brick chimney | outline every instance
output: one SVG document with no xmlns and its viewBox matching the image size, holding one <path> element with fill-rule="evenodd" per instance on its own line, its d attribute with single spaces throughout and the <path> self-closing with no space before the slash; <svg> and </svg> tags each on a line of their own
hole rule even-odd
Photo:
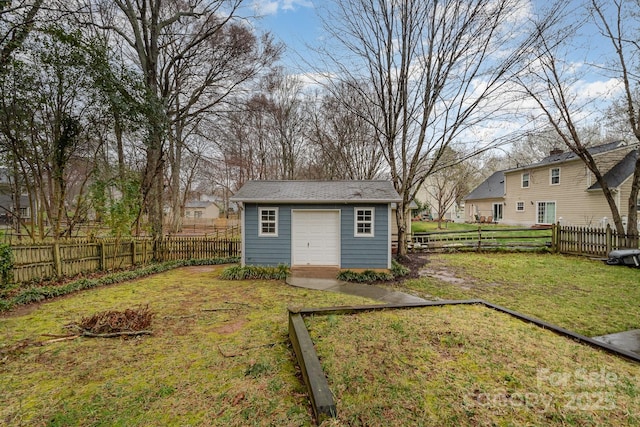
<svg viewBox="0 0 640 427">
<path fill-rule="evenodd" d="M 563 153 L 563 150 L 559 148 L 555 147 L 552 150 L 551 148 L 549 155 L 551 156 L 558 155 Z"/>
</svg>

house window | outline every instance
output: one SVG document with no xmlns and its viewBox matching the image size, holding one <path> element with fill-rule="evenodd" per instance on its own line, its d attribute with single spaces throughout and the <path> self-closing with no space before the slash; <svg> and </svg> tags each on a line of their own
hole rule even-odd
<svg viewBox="0 0 640 427">
<path fill-rule="evenodd" d="M 191 214 L 191 212 L 192 211 L 189 210 L 185 211 L 185 216 L 186 218 L 190 218 Z"/>
<path fill-rule="evenodd" d="M 259 236 L 278 236 L 278 231 L 277 222 L 278 210 L 277 208 L 259 208 Z"/>
<path fill-rule="evenodd" d="M 374 237 L 374 208 L 356 208 L 354 212 L 355 216 L 355 236 L 368 237 Z"/>
<path fill-rule="evenodd" d="M 525 205 L 524 201 L 520 201 L 516 202 L 516 211 L 519 212 L 524 212 L 525 210 Z"/>
<path fill-rule="evenodd" d="M 528 188 L 530 183 L 530 174 L 528 173 L 523 173 L 522 176 L 522 188 Z"/>
<path fill-rule="evenodd" d="M 202 218 L 202 211 L 194 211 L 194 218 Z"/>
<path fill-rule="evenodd" d="M 30 218 L 29 208 L 27 207 L 21 207 L 20 210 L 20 218 L 26 219 Z"/>
<path fill-rule="evenodd" d="M 560 168 L 552 168 L 550 171 L 550 181 L 551 185 L 555 185 L 560 184 Z"/>
<path fill-rule="evenodd" d="M 555 202 L 537 202 L 537 223 L 542 224 L 551 224 L 555 223 L 556 207 Z"/>
</svg>

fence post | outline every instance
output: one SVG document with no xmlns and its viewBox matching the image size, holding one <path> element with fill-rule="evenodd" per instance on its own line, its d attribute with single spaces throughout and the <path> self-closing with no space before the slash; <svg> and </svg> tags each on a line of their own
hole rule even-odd
<svg viewBox="0 0 640 427">
<path fill-rule="evenodd" d="M 583 255 L 584 245 L 584 235 L 585 233 L 583 228 L 578 226 L 577 230 L 578 238 L 578 251 L 579 255 Z"/>
<path fill-rule="evenodd" d="M 132 239 L 131 244 L 131 265 L 134 266 L 136 265 L 136 240 L 134 239 Z"/>
<path fill-rule="evenodd" d="M 610 224 L 606 224 L 606 257 L 612 250 L 612 232 Z"/>
<path fill-rule="evenodd" d="M 100 257 L 99 266 L 99 270 L 104 271 L 106 268 L 106 259 L 105 248 L 105 244 L 103 240 L 101 240 L 99 246 Z"/>
<path fill-rule="evenodd" d="M 59 242 L 55 241 L 53 245 L 53 257 L 55 269 L 56 276 L 58 277 L 62 277 L 62 263 L 60 257 L 60 251 Z"/>
</svg>

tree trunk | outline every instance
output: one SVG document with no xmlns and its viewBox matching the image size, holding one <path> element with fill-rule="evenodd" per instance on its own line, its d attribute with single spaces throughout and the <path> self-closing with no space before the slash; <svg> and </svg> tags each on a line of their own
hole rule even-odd
<svg viewBox="0 0 640 427">
<path fill-rule="evenodd" d="M 164 190 L 163 179 L 163 167 L 162 150 L 159 148 L 161 135 L 151 135 L 156 140 L 147 147 L 146 153 L 147 159 L 146 166 L 143 178 L 143 198 L 147 213 L 151 236 L 155 240 L 160 239 L 163 235 L 163 194 Z"/>
<path fill-rule="evenodd" d="M 640 149 L 635 149 L 638 153 L 637 155 L 631 190 L 628 201 L 628 218 L 627 233 L 629 237 L 628 246 L 634 248 L 638 248 L 639 244 L 638 227 L 637 223 L 638 219 L 637 213 L 638 209 L 638 195 L 640 191 Z"/>
<path fill-rule="evenodd" d="M 406 218 L 407 212 L 405 212 L 405 203 L 399 203 L 396 210 L 396 219 L 398 231 L 398 247 L 396 257 L 397 259 L 401 260 L 407 257 L 408 251 L 406 239 L 407 234 L 406 225 Z"/>
</svg>

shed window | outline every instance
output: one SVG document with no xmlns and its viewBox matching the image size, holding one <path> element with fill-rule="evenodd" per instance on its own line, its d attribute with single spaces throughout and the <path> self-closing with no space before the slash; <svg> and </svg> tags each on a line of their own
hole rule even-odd
<svg viewBox="0 0 640 427">
<path fill-rule="evenodd" d="M 560 184 L 560 168 L 552 168 L 550 172 L 550 181 L 551 185 L 555 185 Z"/>
<path fill-rule="evenodd" d="M 523 212 L 525 209 L 525 205 L 524 201 L 520 201 L 516 202 L 516 211 L 519 212 Z"/>
<path fill-rule="evenodd" d="M 355 208 L 355 236 L 370 237 L 374 236 L 374 208 Z"/>
<path fill-rule="evenodd" d="M 278 236 L 278 229 L 277 225 L 278 209 L 276 208 L 259 208 L 259 236 Z"/>
<path fill-rule="evenodd" d="M 523 173 L 522 176 L 522 188 L 528 188 L 530 183 L 530 174 L 528 173 Z"/>
</svg>

